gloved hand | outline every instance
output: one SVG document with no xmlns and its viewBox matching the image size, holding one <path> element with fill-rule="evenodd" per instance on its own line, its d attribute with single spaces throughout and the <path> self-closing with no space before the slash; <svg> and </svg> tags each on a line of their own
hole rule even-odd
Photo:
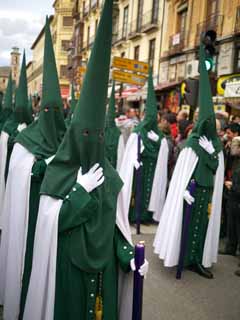
<svg viewBox="0 0 240 320">
<path fill-rule="evenodd" d="M 212 154 L 216 151 L 215 150 L 213 146 L 212 141 L 209 140 L 205 137 L 207 136 L 203 136 L 199 138 L 199 144 L 207 153 Z"/>
<path fill-rule="evenodd" d="M 20 132 L 27 127 L 26 123 L 21 123 L 23 124 L 19 124 L 17 128 L 18 131 Z"/>
<path fill-rule="evenodd" d="M 54 154 L 53 156 L 49 157 L 49 158 L 44 160 L 47 165 L 49 165 L 49 164 L 53 159 L 55 156 Z"/>
<path fill-rule="evenodd" d="M 188 190 L 185 190 L 184 195 L 183 196 L 185 201 L 190 205 L 193 203 L 194 203 L 195 200 L 194 197 L 193 198 Z"/>
<path fill-rule="evenodd" d="M 159 139 L 159 135 L 158 135 L 152 130 L 148 132 L 147 135 L 149 139 L 155 142 L 157 142 Z"/>
<path fill-rule="evenodd" d="M 145 259 L 144 263 L 141 266 L 138 271 L 140 275 L 144 277 L 144 279 L 146 279 L 149 268 L 149 262 Z M 135 259 L 133 259 L 135 258 L 131 259 L 130 264 L 131 269 L 132 271 L 136 271 Z"/>
<path fill-rule="evenodd" d="M 82 169 L 81 166 L 78 172 L 77 181 L 77 183 L 78 183 L 89 193 L 99 186 L 104 182 L 103 170 L 97 162 L 86 174 L 83 175 L 82 173 Z"/>
<path fill-rule="evenodd" d="M 134 161 L 134 166 L 137 171 L 140 167 L 141 165 L 142 167 L 142 162 L 140 162 L 137 160 Z"/>
</svg>

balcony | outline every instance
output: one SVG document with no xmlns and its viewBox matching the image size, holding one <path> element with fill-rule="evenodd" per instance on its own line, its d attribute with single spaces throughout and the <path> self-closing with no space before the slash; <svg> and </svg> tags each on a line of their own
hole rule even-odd
<svg viewBox="0 0 240 320">
<path fill-rule="evenodd" d="M 117 46 L 120 45 L 127 40 L 128 32 L 128 27 L 121 29 L 117 32 L 113 34 L 112 44 Z"/>
<path fill-rule="evenodd" d="M 213 15 L 212 15 L 206 20 L 198 24 L 197 25 L 197 29 L 195 41 L 195 45 L 198 46 L 200 42 L 200 38 L 202 33 L 207 31 L 209 30 L 213 30 L 217 33 L 217 37 L 221 36 L 222 35 L 223 25 L 223 21 L 224 17 L 223 15 L 215 14 Z"/>
<path fill-rule="evenodd" d="M 182 52 L 182 50 L 186 47 L 187 43 L 187 33 L 185 32 L 180 32 L 175 34 L 171 36 L 170 35 L 169 42 L 169 55 L 173 55 Z"/>
<path fill-rule="evenodd" d="M 142 20 L 141 28 L 141 32 L 145 32 L 145 33 L 153 31 L 157 29 L 158 29 L 159 25 L 158 16 L 158 11 L 155 11 L 151 10 L 149 11 L 143 15 Z"/>
<path fill-rule="evenodd" d="M 129 27 L 129 31 L 128 38 L 132 40 L 137 38 L 141 37 L 142 20 L 143 19 L 137 19 L 131 23 Z"/>
<path fill-rule="evenodd" d="M 72 15 L 73 19 L 79 20 L 78 19 L 80 18 L 80 14 L 78 6 L 78 1 L 75 1 L 74 7 L 73 7 L 72 11 Z"/>
<path fill-rule="evenodd" d="M 236 34 L 240 34 L 240 17 L 237 17 L 235 22 L 234 33 Z"/>
</svg>

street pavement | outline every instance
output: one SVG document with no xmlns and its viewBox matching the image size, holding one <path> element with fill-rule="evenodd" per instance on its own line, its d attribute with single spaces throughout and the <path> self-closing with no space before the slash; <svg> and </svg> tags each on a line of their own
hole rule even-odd
<svg viewBox="0 0 240 320">
<path fill-rule="evenodd" d="M 146 244 L 146 257 L 150 264 L 149 272 L 145 281 L 144 287 L 143 320 L 240 320 L 240 277 L 235 276 L 233 272 L 237 269 L 237 265 L 239 261 L 237 257 L 219 255 L 218 263 L 213 267 L 214 279 L 210 280 L 205 279 L 190 271 L 184 271 L 181 280 L 175 280 L 176 268 L 164 268 L 162 263 L 157 256 L 153 254 L 152 244 L 157 225 L 142 226 L 141 230 L 142 234 L 133 236 L 135 244 L 140 240 L 144 240 Z M 136 229 L 132 228 L 133 235 Z"/>
</svg>

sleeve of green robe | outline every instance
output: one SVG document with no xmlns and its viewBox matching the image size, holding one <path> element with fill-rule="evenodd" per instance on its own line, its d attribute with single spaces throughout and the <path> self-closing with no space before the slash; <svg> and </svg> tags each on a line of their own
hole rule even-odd
<svg viewBox="0 0 240 320">
<path fill-rule="evenodd" d="M 218 159 L 218 153 L 216 151 L 212 154 L 207 154 L 206 160 L 206 164 L 209 168 L 210 169 L 215 173 L 217 170 L 219 162 Z"/>
<path fill-rule="evenodd" d="M 71 229 L 76 228 L 80 225 L 88 220 L 94 213 L 97 208 L 97 200 L 92 197 L 80 184 L 76 183 L 69 194 L 65 198 L 62 205 L 59 216 L 58 229 L 59 233 L 61 233 Z"/>
<path fill-rule="evenodd" d="M 134 257 L 134 249 L 124 237 L 118 228 L 116 226 L 115 237 L 114 235 L 115 249 L 117 259 L 121 268 L 124 272 L 128 272 L 131 270 L 130 266 L 130 262 Z"/>
</svg>

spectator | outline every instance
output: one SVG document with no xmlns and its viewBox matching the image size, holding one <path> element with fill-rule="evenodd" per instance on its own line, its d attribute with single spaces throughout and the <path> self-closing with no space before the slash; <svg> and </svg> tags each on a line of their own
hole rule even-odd
<svg viewBox="0 0 240 320">
<path fill-rule="evenodd" d="M 240 137 L 236 137 L 232 140 L 231 149 L 231 155 L 238 158 L 238 165 L 233 171 L 231 180 L 225 181 L 225 186 L 229 191 L 227 210 L 228 217 L 227 230 L 227 241 L 225 251 L 221 254 L 236 255 L 237 250 L 240 243 Z M 237 274 L 240 276 L 240 273 Z"/>
<path fill-rule="evenodd" d="M 178 123 L 178 127 L 179 133 L 178 137 L 176 140 L 176 145 L 174 151 L 174 157 L 175 161 L 174 161 L 176 164 L 176 161 L 180 152 L 183 148 L 187 139 L 187 138 L 193 127 L 193 124 L 188 120 L 182 120 Z"/>
<path fill-rule="evenodd" d="M 164 115 L 163 114 L 162 122 L 164 123 L 168 123 L 170 127 L 171 133 L 172 138 L 175 140 L 178 134 L 177 122 L 176 115 L 177 114 L 172 113 L 168 113 Z"/>
<path fill-rule="evenodd" d="M 236 124 L 240 125 L 240 116 L 239 116 L 236 115 L 232 117 L 232 123 L 238 123 Z"/>
<path fill-rule="evenodd" d="M 187 120 L 188 118 L 188 112 L 184 110 L 180 110 L 177 115 L 176 119 L 178 123 L 183 120 Z"/>
</svg>

